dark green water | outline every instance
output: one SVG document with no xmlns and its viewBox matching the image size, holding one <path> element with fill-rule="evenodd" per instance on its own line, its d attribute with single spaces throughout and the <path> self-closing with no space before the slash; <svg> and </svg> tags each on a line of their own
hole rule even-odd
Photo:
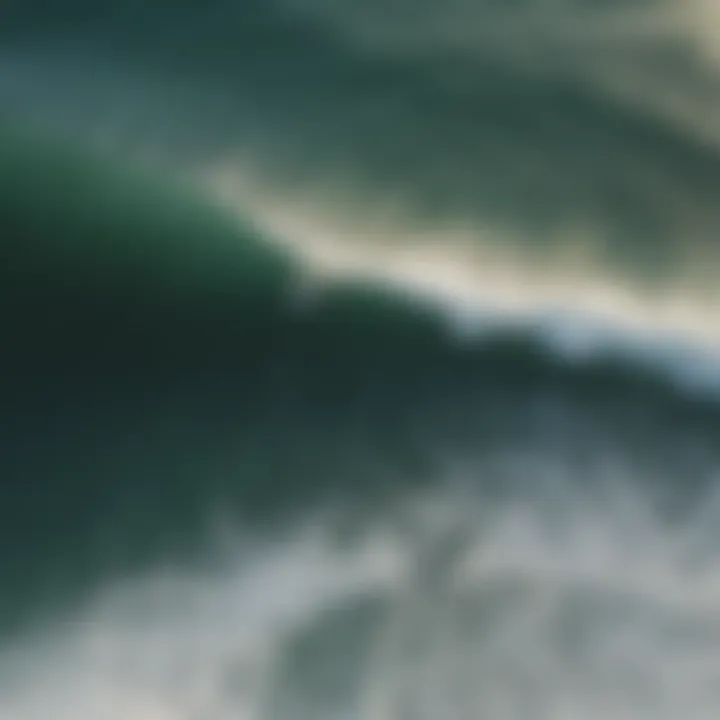
<svg viewBox="0 0 720 720">
<path fill-rule="evenodd" d="M 625 60 L 629 39 L 578 55 L 577 40 L 537 41 L 524 56 L 496 39 L 449 48 L 432 31 L 430 8 L 389 6 L 384 22 L 349 2 L 297 16 L 279 3 L 60 5 L 33 1 L 2 8 L 0 15 L 0 330 L 0 718 L 104 720 L 462 719 L 712 717 L 718 640 L 716 501 L 720 446 L 720 411 L 710 385 L 682 383 L 701 354 L 688 340 L 680 362 L 663 362 L 664 346 L 624 335 L 627 343 L 599 342 L 579 360 L 561 351 L 540 314 L 515 324 L 497 299 L 490 323 L 474 334 L 460 333 L 437 303 L 385 278 L 342 279 L 309 271 L 302 235 L 278 242 L 250 194 L 221 204 L 206 181 L 218 163 L 252 179 L 277 210 L 307 189 L 317 216 L 352 198 L 352 213 L 374 217 L 383 200 L 400 197 L 407 229 L 460 219 L 493 247 L 513 246 L 515 262 L 541 275 L 553 267 L 554 250 L 592 239 L 593 267 L 567 266 L 568 276 L 590 270 L 611 289 L 626 282 L 652 307 L 673 286 L 712 314 L 719 151 L 686 117 L 657 110 L 638 89 L 636 102 L 591 80 L 586 60 L 598 71 Z M 652 46 L 648 33 L 638 35 L 636 58 L 669 108 L 683 84 L 699 100 L 706 78 L 682 53 Z M 473 13 L 499 23 L 498 10 L 480 2 Z M 461 38 L 458 5 L 443 15 Z M 489 313 L 457 295 L 457 311 Z M 677 75 L 655 84 L 673 58 Z M 383 253 L 383 242 L 369 234 L 363 241 Z M 585 295 L 576 290 L 579 318 Z"/>
</svg>

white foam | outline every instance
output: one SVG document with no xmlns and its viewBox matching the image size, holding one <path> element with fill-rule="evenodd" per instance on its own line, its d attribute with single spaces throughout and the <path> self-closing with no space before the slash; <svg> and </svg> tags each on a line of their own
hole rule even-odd
<svg viewBox="0 0 720 720">
<path fill-rule="evenodd" d="M 301 718 L 375 720 L 423 719 L 558 720 L 563 718 L 704 719 L 716 718 L 720 661 L 720 547 L 700 563 L 692 561 L 698 531 L 712 532 L 699 521 L 670 532 L 628 495 L 587 500 L 566 497 L 568 513 L 549 521 L 527 500 L 490 511 L 479 499 L 444 487 L 437 495 L 396 507 L 397 513 L 371 522 L 354 542 L 337 545 L 319 524 L 276 541 L 241 542 L 222 561 L 186 570 L 157 569 L 141 578 L 114 582 L 72 616 L 39 628 L 0 653 L 0 717 L 15 720 L 287 720 Z"/>
<path fill-rule="evenodd" d="M 675 279 L 650 291 L 629 279 L 624 280 L 587 255 L 594 243 L 580 227 L 561 245 L 554 263 L 533 264 L 521 251 L 512 252 L 514 238 L 488 240 L 479 229 L 460 226 L 403 229 L 403 221 L 390 222 L 370 213 L 364 224 L 342 204 L 332 210 L 318 197 L 274 198 L 252 181 L 253 173 L 232 162 L 230 168 L 209 168 L 203 182 L 220 202 L 230 209 L 251 208 L 255 224 L 269 239 L 295 254 L 303 269 L 303 298 L 321 295 L 325 286 L 356 279 L 400 290 L 417 302 L 443 314 L 459 338 L 506 329 L 521 329 L 571 361 L 590 360 L 598 355 L 613 356 L 641 367 L 660 371 L 687 390 L 701 393 L 720 390 L 720 333 L 717 322 L 720 294 L 704 290 L 689 271 L 685 276 L 679 267 Z M 486 228 L 485 234 L 504 234 L 504 230 Z"/>
</svg>

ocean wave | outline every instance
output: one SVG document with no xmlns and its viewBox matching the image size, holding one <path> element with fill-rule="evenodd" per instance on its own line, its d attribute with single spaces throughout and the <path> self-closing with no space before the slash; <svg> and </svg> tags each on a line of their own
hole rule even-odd
<svg viewBox="0 0 720 720">
<path fill-rule="evenodd" d="M 0 547 L 0 715 L 27 720 L 196 720 L 463 718 L 711 718 L 717 709 L 718 470 L 720 466 L 717 311 L 718 74 L 711 6 L 702 2 L 592 3 L 432 3 L 295 0 L 165 4 L 27 0 L 0 8 Z"/>
<path fill-rule="evenodd" d="M 3 389 L 4 444 L 2 473 L 9 500 L 2 505 L 4 543 L 23 548 L 20 566 L 11 555 L 3 566 L 6 610 L 32 606 L 27 597 L 62 596 L 61 587 L 163 556 L 190 549 L 214 507 L 261 525 L 331 503 L 359 509 L 453 474 L 444 467 L 465 466 L 489 492 L 535 494 L 544 486 L 533 467 L 551 468 L 553 478 L 566 473 L 573 488 L 590 488 L 618 457 L 624 485 L 637 487 L 664 515 L 678 516 L 703 503 L 717 468 L 718 408 L 706 385 L 688 386 L 699 352 L 658 364 L 660 346 L 640 351 L 599 336 L 579 354 L 567 351 L 538 321 L 514 325 L 499 318 L 464 335 L 429 298 L 376 282 L 326 281 L 318 285 L 268 241 L 203 205 L 189 205 L 186 197 L 95 164 L 41 145 L 37 165 L 27 165 L 27 153 L 8 176 L 14 189 L 21 169 L 46 195 L 23 188 L 24 203 L 12 197 L 0 207 L 7 234 L 4 246 Z M 39 497 L 46 513 L 41 526 L 33 522 Z"/>
</svg>

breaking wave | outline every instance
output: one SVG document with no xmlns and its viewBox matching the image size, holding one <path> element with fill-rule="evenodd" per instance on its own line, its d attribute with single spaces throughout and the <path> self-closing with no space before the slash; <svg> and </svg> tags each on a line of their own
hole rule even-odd
<svg viewBox="0 0 720 720">
<path fill-rule="evenodd" d="M 276 0 L 269 2 L 62 4 L 25 0 L 0 9 L 0 547 L 0 716 L 21 720 L 340 720 L 640 718 L 715 718 L 718 701 L 720 550 L 717 528 L 719 452 L 717 293 L 720 163 L 716 118 L 720 85 L 712 8 L 707 2 L 469 2 Z"/>
</svg>

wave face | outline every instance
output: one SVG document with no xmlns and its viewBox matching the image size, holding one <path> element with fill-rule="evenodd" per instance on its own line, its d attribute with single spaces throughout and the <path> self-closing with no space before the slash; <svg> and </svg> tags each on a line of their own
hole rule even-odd
<svg viewBox="0 0 720 720">
<path fill-rule="evenodd" d="M 720 150 L 716 119 L 720 79 L 712 3 L 693 1 L 564 2 L 295 0 L 125 3 L 27 0 L 0 8 L 0 647 L 0 717 L 24 720 L 439 720 L 696 719 L 717 717 L 720 657 L 720 539 L 717 532 L 720 460 L 717 311 Z"/>
</svg>

